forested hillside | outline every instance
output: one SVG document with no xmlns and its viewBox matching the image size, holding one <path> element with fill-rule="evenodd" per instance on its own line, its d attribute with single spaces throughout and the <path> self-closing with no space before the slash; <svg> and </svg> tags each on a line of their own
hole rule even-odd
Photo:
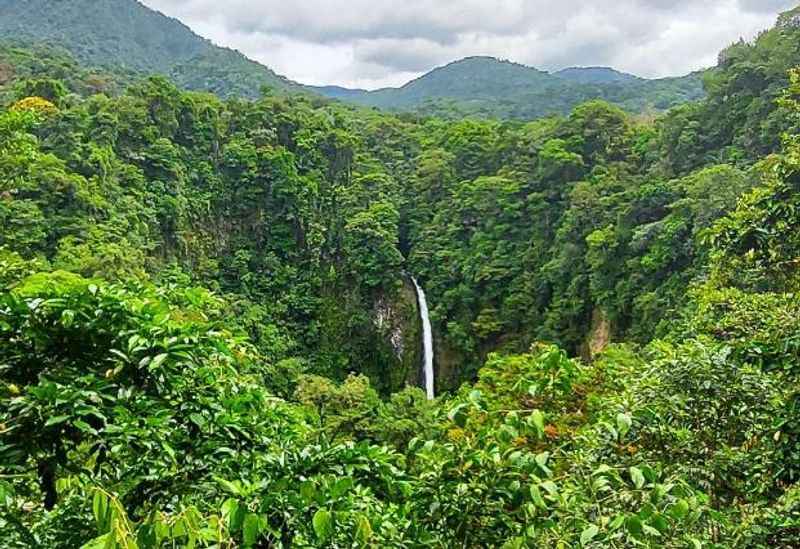
<svg viewBox="0 0 800 549">
<path fill-rule="evenodd" d="M 0 71 L 0 533 L 4 547 L 101 548 L 222 547 L 793 548 L 800 538 L 800 262 L 800 7 L 752 42 L 731 45 L 705 77 L 705 98 L 647 120 L 601 100 L 581 104 L 567 114 L 527 122 L 472 118 L 456 119 L 378 113 L 307 95 L 265 95 L 254 102 L 179 89 L 170 79 L 85 69 L 53 49 L 6 49 Z M 419 312 L 411 276 L 426 289 L 434 332 L 437 399 L 429 400 L 419 387 L 421 356 Z"/>
<path fill-rule="evenodd" d="M 648 80 L 602 68 L 573 68 L 551 74 L 534 68 L 489 57 L 473 57 L 460 60 L 434 70 L 400 88 L 392 88 L 370 91 L 325 87 L 313 89 L 321 94 L 355 104 L 397 111 L 412 111 L 448 118 L 471 116 L 525 120 L 567 114 L 576 106 L 589 100 L 600 99 L 611 102 L 632 113 L 666 110 L 674 106 L 701 98 L 703 93 L 701 72 L 682 77 Z"/>
<path fill-rule="evenodd" d="M 143 75 L 158 74 L 170 77 L 175 84 L 185 89 L 212 92 L 224 97 L 258 97 L 262 87 L 266 86 L 282 91 L 302 91 L 302 86 L 276 74 L 265 66 L 248 59 L 239 52 L 217 46 L 199 36 L 179 21 L 151 10 L 135 0 L 5 0 L 0 5 L 0 41 L 13 46 L 48 45 L 68 52 L 87 67 L 97 67 L 116 72 L 134 72 Z"/>
<path fill-rule="evenodd" d="M 118 95 L 137 79 L 136 73 L 117 68 L 112 71 L 81 66 L 72 56 L 60 49 L 45 45 L 29 47 L 17 47 L 6 45 L 0 45 L 0 100 L 5 104 L 13 103 L 14 98 L 25 94 L 18 87 L 30 82 L 50 82 L 57 81 L 64 86 L 63 92 L 39 92 L 47 95 L 51 93 L 73 93 L 80 96 L 102 93 L 109 95 Z"/>
<path fill-rule="evenodd" d="M 96 67 L 114 74 L 164 75 L 180 88 L 214 93 L 223 98 L 258 98 L 265 85 L 279 93 L 304 91 L 365 106 L 391 110 L 412 111 L 452 118 L 465 115 L 526 120 L 557 114 L 566 114 L 580 103 L 593 99 L 606 99 L 632 113 L 665 109 L 703 97 L 701 74 L 692 74 L 684 77 L 647 80 L 601 68 L 573 69 L 551 74 L 518 64 L 482 57 L 464 59 L 433 71 L 399 89 L 388 89 L 371 92 L 329 86 L 323 87 L 304 86 L 276 74 L 268 68 L 233 50 L 216 46 L 176 20 L 149 9 L 136 0 L 6 0 L 0 4 L 0 43 L 15 47 L 46 44 L 67 51 L 87 68 Z"/>
</svg>

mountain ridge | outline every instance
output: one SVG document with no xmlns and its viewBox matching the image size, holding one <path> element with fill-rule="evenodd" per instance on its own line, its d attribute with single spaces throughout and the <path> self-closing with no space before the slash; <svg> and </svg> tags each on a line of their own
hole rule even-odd
<svg viewBox="0 0 800 549">
<path fill-rule="evenodd" d="M 107 68 L 118 68 L 144 75 L 156 73 L 169 77 L 180 87 L 190 90 L 211 92 L 223 97 L 258 98 L 265 87 L 284 93 L 310 93 L 364 107 L 450 116 L 472 115 L 486 117 L 526 119 L 566 113 L 579 103 L 594 99 L 607 100 L 629 111 L 662 110 L 703 97 L 702 80 L 697 73 L 671 79 L 648 80 L 607 67 L 572 67 L 550 72 L 516 62 L 484 55 L 465 57 L 435 68 L 397 88 L 370 90 L 352 89 L 342 86 L 309 86 L 291 80 L 236 50 L 218 45 L 196 33 L 181 21 L 146 6 L 137 0 L 10 0 L 0 7 L 0 40 L 18 44 L 48 44 L 65 49 L 83 65 Z"/>
<path fill-rule="evenodd" d="M 311 88 L 315 92 L 329 97 L 363 106 L 392 110 L 415 110 L 442 116 L 478 115 L 505 118 L 535 118 L 568 112 L 578 104 L 593 99 L 602 99 L 617 104 L 628 111 L 665 110 L 682 103 L 703 97 L 702 70 L 684 76 L 649 79 L 622 72 L 609 67 L 572 67 L 550 72 L 516 62 L 489 56 L 471 56 L 441 65 L 401 86 L 371 90 L 353 90 L 341 87 L 320 86 Z"/>
<path fill-rule="evenodd" d="M 146 75 L 156 73 L 171 77 L 178 86 L 193 90 L 211 91 L 225 97 L 234 96 L 258 97 L 261 87 L 266 86 L 288 91 L 302 91 L 302 86 L 279 75 L 267 67 L 248 58 L 236 50 L 216 45 L 210 40 L 199 35 L 181 21 L 146 6 L 137 0 L 30 0 L 25 2 L 12 0 L 0 6 L 0 38 L 15 44 L 47 44 L 65 49 L 82 64 L 106 68 L 122 68 Z"/>
</svg>

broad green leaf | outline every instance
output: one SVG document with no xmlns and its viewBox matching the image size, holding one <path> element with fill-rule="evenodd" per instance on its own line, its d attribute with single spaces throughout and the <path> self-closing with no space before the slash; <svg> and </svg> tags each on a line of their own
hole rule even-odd
<svg viewBox="0 0 800 549">
<path fill-rule="evenodd" d="M 245 517 L 242 528 L 243 536 L 243 540 L 246 547 L 254 546 L 260 534 L 260 523 L 258 515 L 249 512 Z"/>
<path fill-rule="evenodd" d="M 651 502 L 645 502 L 642 506 L 637 515 L 641 520 L 647 520 L 658 512 L 656 508 Z"/>
<path fill-rule="evenodd" d="M 156 530 L 153 525 L 147 524 L 143 524 L 138 530 L 136 537 L 138 546 L 146 549 L 158 547 L 157 540 Z"/>
<path fill-rule="evenodd" d="M 163 364 L 169 355 L 165 353 L 162 353 L 153 358 L 149 365 L 149 369 L 152 371 L 156 369 Z"/>
<path fill-rule="evenodd" d="M 99 432 L 90 426 L 87 422 L 81 420 L 77 420 L 72 424 L 81 431 L 95 435 Z"/>
<path fill-rule="evenodd" d="M 658 474 L 648 465 L 642 465 L 641 468 L 642 473 L 645 478 L 647 482 L 655 483 L 658 479 Z"/>
<path fill-rule="evenodd" d="M 462 428 L 466 425 L 467 417 L 467 404 L 460 404 L 450 410 L 448 414 L 448 418 L 457 425 Z"/>
<path fill-rule="evenodd" d="M 238 501 L 232 498 L 228 498 L 223 504 L 221 508 L 221 513 L 223 517 L 230 517 L 236 510 L 239 505 Z M 218 481 L 220 479 L 214 479 Z"/>
<path fill-rule="evenodd" d="M 45 427 L 47 427 L 66 422 L 72 417 L 68 415 L 61 415 L 59 416 L 53 416 L 48 419 L 45 423 Z"/>
<path fill-rule="evenodd" d="M 595 478 L 592 484 L 592 490 L 599 492 L 607 491 L 612 489 L 610 486 L 610 482 L 607 477 L 601 477 Z"/>
<path fill-rule="evenodd" d="M 229 529 L 234 532 L 239 531 L 242 527 L 247 511 L 246 506 L 242 505 L 237 501 L 230 499 L 225 503 L 231 502 L 228 517 L 228 521 Z"/>
<path fill-rule="evenodd" d="M 189 419 L 196 425 L 201 429 L 203 429 L 207 423 L 207 421 L 201 414 L 197 413 L 193 413 L 189 415 Z"/>
<path fill-rule="evenodd" d="M 501 549 L 522 549 L 525 539 L 521 537 L 516 537 L 506 541 L 503 545 Z"/>
<path fill-rule="evenodd" d="M 13 502 L 14 494 L 14 490 L 11 484 L 5 481 L 0 481 L 0 506 L 10 506 Z"/>
<path fill-rule="evenodd" d="M 558 496 L 558 487 L 554 482 L 550 481 L 545 481 L 540 484 L 540 486 L 552 496 Z"/>
<path fill-rule="evenodd" d="M 356 521 L 356 525 L 355 538 L 356 542 L 362 546 L 366 546 L 371 538 L 373 533 L 372 527 L 368 518 L 364 514 L 359 514 Z"/>
<path fill-rule="evenodd" d="M 114 544 L 114 539 L 111 533 L 105 533 L 103 535 L 93 539 L 81 546 L 81 549 L 106 549 L 111 543 L 113 548 Z"/>
<path fill-rule="evenodd" d="M 552 471 L 547 465 L 550 455 L 548 452 L 543 452 L 535 456 L 535 461 L 540 470 L 548 477 L 552 475 Z"/>
<path fill-rule="evenodd" d="M 333 517 L 331 513 L 324 509 L 320 509 L 313 515 L 312 524 L 313 528 L 319 540 L 322 541 L 326 540 L 333 534 Z"/>
<path fill-rule="evenodd" d="M 108 518 L 109 510 L 109 504 L 108 497 L 100 490 L 95 490 L 92 499 L 92 511 L 98 526 L 99 531 L 104 532 L 108 529 L 109 517 Z"/>
<path fill-rule="evenodd" d="M 596 537 L 599 532 L 598 526 L 593 525 L 589 525 L 581 534 L 580 539 L 580 543 L 584 546 L 588 544 Z"/>
<path fill-rule="evenodd" d="M 61 316 L 61 322 L 65 328 L 69 328 L 74 323 L 75 315 L 75 311 L 67 309 L 62 311 Z"/>
<path fill-rule="evenodd" d="M 625 516 L 623 515 L 619 515 L 613 520 L 611 522 L 608 527 L 608 530 L 613 532 L 614 531 L 618 530 L 625 522 Z"/>
<path fill-rule="evenodd" d="M 664 516 L 656 512 L 648 521 L 651 526 L 657 530 L 662 533 L 666 533 L 669 529 L 669 525 L 667 521 Z"/>
<path fill-rule="evenodd" d="M 602 475 L 613 471 L 613 469 L 607 465 L 605 464 L 601 464 L 593 473 L 593 475 Z"/>
<path fill-rule="evenodd" d="M 176 521 L 172 528 L 172 536 L 183 536 L 187 534 L 188 530 L 186 522 L 182 517 L 181 519 Z"/>
<path fill-rule="evenodd" d="M 642 472 L 639 468 L 635 467 L 630 467 L 629 471 L 630 473 L 631 479 L 637 489 L 641 489 L 645 483 L 645 478 Z"/>
<path fill-rule="evenodd" d="M 299 490 L 300 494 L 303 499 L 305 504 L 310 504 L 315 498 L 317 494 L 316 486 L 313 481 L 307 480 L 302 482 Z"/>
<path fill-rule="evenodd" d="M 627 414 L 621 413 L 616 416 L 617 428 L 620 439 L 624 438 L 627 433 L 629 432 L 632 425 L 632 418 Z"/>
<path fill-rule="evenodd" d="M 478 405 L 480 402 L 482 398 L 482 392 L 479 390 L 472 390 L 469 395 L 469 399 L 473 404 Z"/>
<path fill-rule="evenodd" d="M 219 477 L 215 477 L 215 480 L 226 490 L 232 494 L 237 495 L 242 495 L 242 491 L 239 486 L 235 483 Z"/>
<path fill-rule="evenodd" d="M 642 524 L 642 528 L 644 533 L 649 536 L 654 537 L 661 537 L 661 533 L 655 528 L 647 524 Z"/>
<path fill-rule="evenodd" d="M 543 468 L 547 466 L 548 458 L 549 460 L 550 454 L 547 452 L 543 452 L 538 454 L 535 456 L 535 461 L 538 466 Z"/>
<path fill-rule="evenodd" d="M 333 499 L 337 499 L 345 495 L 354 485 L 353 479 L 349 478 L 343 478 L 336 481 L 333 486 L 330 494 Z"/>
<path fill-rule="evenodd" d="M 532 500 L 536 506 L 546 510 L 547 509 L 547 505 L 545 501 L 542 496 L 541 492 L 538 486 L 534 485 L 531 485 L 530 490 Z"/>
<path fill-rule="evenodd" d="M 689 512 L 690 508 L 689 504 L 685 499 L 680 499 L 673 504 L 670 508 L 668 512 L 670 516 L 676 520 L 681 520 L 687 516 Z"/>
<path fill-rule="evenodd" d="M 643 532 L 643 526 L 641 520 L 636 516 L 630 516 L 626 522 L 627 530 L 635 536 L 640 536 Z"/>
<path fill-rule="evenodd" d="M 535 427 L 538 433 L 543 433 L 545 426 L 545 419 L 544 415 L 540 410 L 536 409 L 531 413 L 530 420 L 531 424 Z"/>
<path fill-rule="evenodd" d="M 161 446 L 163 449 L 169 456 L 172 460 L 174 463 L 176 460 L 176 453 L 174 449 L 167 443 L 166 442 L 162 442 Z"/>
</svg>

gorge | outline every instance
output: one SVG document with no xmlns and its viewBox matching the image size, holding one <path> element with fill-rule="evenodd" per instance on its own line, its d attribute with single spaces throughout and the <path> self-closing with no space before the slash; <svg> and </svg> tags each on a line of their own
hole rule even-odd
<svg viewBox="0 0 800 549">
<path fill-rule="evenodd" d="M 4 548 L 89 549 L 340 549 L 524 549 L 581 547 L 585 549 L 795 549 L 800 531 L 800 112 L 800 7 L 753 40 L 733 43 L 703 77 L 703 96 L 668 111 L 634 115 L 607 101 L 591 100 L 544 118 L 499 119 L 479 104 L 480 117 L 381 112 L 302 93 L 259 90 L 241 70 L 195 41 L 204 63 L 153 42 L 155 23 L 144 17 L 135 49 L 116 37 L 132 26 L 113 8 L 127 4 L 131 17 L 143 9 L 133 0 L 11 1 L 0 6 L 0 29 L 67 30 L 60 40 L 112 62 L 120 55 L 191 69 L 192 92 L 173 77 L 132 74 L 117 66 L 92 67 L 49 45 L 0 44 L 0 538 Z M 470 85 L 477 70 L 489 84 L 491 107 L 519 113 L 492 90 L 509 86 L 520 68 L 483 59 L 457 65 L 460 83 Z M 223 80 L 250 91 L 249 99 L 206 93 Z M 541 110 L 536 100 L 522 99 L 528 113 Z"/>
</svg>

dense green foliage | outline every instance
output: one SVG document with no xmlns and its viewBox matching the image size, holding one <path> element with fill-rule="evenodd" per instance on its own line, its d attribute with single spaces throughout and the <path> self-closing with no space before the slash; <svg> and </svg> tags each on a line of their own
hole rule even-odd
<svg viewBox="0 0 800 549">
<path fill-rule="evenodd" d="M 350 90 L 333 87 L 314 88 L 321 94 L 355 104 L 399 111 L 415 111 L 430 115 L 451 118 L 473 116 L 527 120 L 558 114 L 566 114 L 580 103 L 594 99 L 603 99 L 634 113 L 662 110 L 703 97 L 702 77 L 698 72 L 682 77 L 651 80 L 638 78 L 608 69 L 570 69 L 552 74 L 519 64 L 488 57 L 470 57 L 434 70 L 400 88 L 390 88 L 373 91 Z"/>
<path fill-rule="evenodd" d="M 104 93 L 110 95 L 118 95 L 136 76 L 119 68 L 112 72 L 100 70 L 87 69 L 78 64 L 72 56 L 56 48 L 41 46 L 22 48 L 5 45 L 0 45 L 0 100 L 5 104 L 12 100 L 15 96 L 42 95 L 42 90 L 19 90 L 17 86 L 32 86 L 31 82 L 51 80 L 58 80 L 66 87 L 68 92 L 83 96 L 96 93 Z"/>
<path fill-rule="evenodd" d="M 154 73 L 168 76 L 181 88 L 213 92 L 222 96 L 257 97 L 260 89 L 265 86 L 281 90 L 302 91 L 302 86 L 276 74 L 266 67 L 250 60 L 237 51 L 217 46 L 196 34 L 180 22 L 148 8 L 135 0 L 7 0 L 0 4 L 0 41 L 25 45 L 44 43 L 67 50 L 85 66 L 105 68 L 117 73 L 121 70 L 147 75 Z"/>
<path fill-rule="evenodd" d="M 792 12 L 755 41 L 729 47 L 706 79 L 707 98 L 645 122 L 604 101 L 587 102 L 565 115 L 529 122 L 395 116 L 363 111 L 307 96 L 265 96 L 252 102 L 181 90 L 161 76 L 138 81 L 120 95 L 96 93 L 82 70 L 51 51 L 7 50 L 12 77 L 0 84 L 0 535 L 5 547 L 102 548 L 217 547 L 636 547 L 791 548 L 800 537 L 800 263 L 800 29 Z M 419 388 L 419 327 L 410 274 L 426 287 L 435 331 L 439 397 L 430 402 Z"/>
</svg>

